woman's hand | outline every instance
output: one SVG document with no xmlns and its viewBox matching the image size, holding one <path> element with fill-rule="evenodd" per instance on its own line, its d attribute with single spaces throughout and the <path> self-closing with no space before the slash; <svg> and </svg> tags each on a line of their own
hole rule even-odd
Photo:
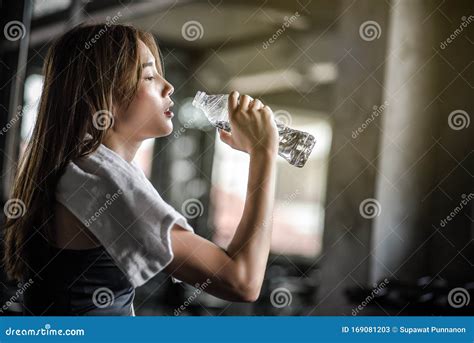
<svg viewBox="0 0 474 343">
<path fill-rule="evenodd" d="M 277 153 L 279 141 L 278 136 L 278 130 L 273 117 L 273 113 L 269 106 L 263 105 L 259 99 L 252 100 L 249 96 L 245 95 L 239 96 L 238 92 L 234 91 L 230 94 L 228 104 L 229 120 L 232 131 L 232 133 L 219 129 L 220 139 L 233 148 L 251 154 L 263 153 L 273 155 Z"/>
</svg>

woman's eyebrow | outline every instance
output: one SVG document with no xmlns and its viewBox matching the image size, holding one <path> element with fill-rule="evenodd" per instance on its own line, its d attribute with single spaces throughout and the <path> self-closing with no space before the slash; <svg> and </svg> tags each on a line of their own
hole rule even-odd
<svg viewBox="0 0 474 343">
<path fill-rule="evenodd" d="M 142 64 L 142 68 L 153 66 L 153 61 L 150 61 Z"/>
</svg>

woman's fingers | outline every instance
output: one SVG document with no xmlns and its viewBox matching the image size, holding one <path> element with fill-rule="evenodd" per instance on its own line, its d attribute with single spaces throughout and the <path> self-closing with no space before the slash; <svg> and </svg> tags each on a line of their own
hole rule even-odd
<svg viewBox="0 0 474 343">
<path fill-rule="evenodd" d="M 233 140 L 233 138 L 232 134 L 222 129 L 218 129 L 221 141 L 228 145 L 232 148 L 243 152 L 247 152 L 241 148 L 242 147 L 237 146 Z"/>
<path fill-rule="evenodd" d="M 251 98 L 247 95 L 241 95 L 239 99 L 239 109 L 242 111 L 246 111 L 248 108 L 249 104 L 251 100 Z"/>
<path fill-rule="evenodd" d="M 230 95 L 229 94 L 228 104 L 228 108 L 229 116 L 231 117 L 234 113 L 238 107 L 238 105 L 239 93 L 236 91 L 232 91 Z"/>
<path fill-rule="evenodd" d="M 254 99 L 251 103 L 249 107 L 252 109 L 254 109 L 258 110 L 262 108 L 263 106 L 262 102 L 258 99 Z"/>
<path fill-rule="evenodd" d="M 271 114 L 273 113 L 272 109 L 267 105 L 264 105 L 260 110 L 265 112 L 269 112 Z"/>
<path fill-rule="evenodd" d="M 232 140 L 232 134 L 222 129 L 218 129 L 219 135 L 220 135 L 220 139 L 225 143 L 229 145 L 230 145 Z"/>
<path fill-rule="evenodd" d="M 235 149 L 249 153 L 257 152 L 262 148 L 269 151 L 275 151 L 278 147 L 278 134 L 277 127 L 273 119 L 270 107 L 265 105 L 258 99 L 253 100 L 249 95 L 240 95 L 234 90 L 229 97 L 229 101 L 230 123 L 233 131 L 229 133 L 219 129 L 220 140 Z"/>
</svg>

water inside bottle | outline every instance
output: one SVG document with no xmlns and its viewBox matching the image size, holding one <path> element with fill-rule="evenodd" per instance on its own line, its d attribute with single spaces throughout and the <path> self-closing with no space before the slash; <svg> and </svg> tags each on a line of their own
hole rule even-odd
<svg viewBox="0 0 474 343">
<path fill-rule="evenodd" d="M 303 167 L 310 155 L 316 142 L 315 137 L 309 133 L 294 129 L 288 127 L 276 120 L 279 136 L 279 147 L 278 154 L 291 164 L 297 167 Z M 207 95 L 205 92 L 198 91 L 192 103 L 196 107 L 202 110 L 213 126 L 224 130 L 230 132 L 231 128 L 228 118 L 228 94 Z"/>
</svg>

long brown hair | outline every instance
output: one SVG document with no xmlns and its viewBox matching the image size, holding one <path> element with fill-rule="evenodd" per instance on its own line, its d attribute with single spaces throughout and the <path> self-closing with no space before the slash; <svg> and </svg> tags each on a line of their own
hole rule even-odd
<svg viewBox="0 0 474 343">
<path fill-rule="evenodd" d="M 54 241 L 52 220 L 54 216 L 55 188 L 69 161 L 89 154 L 95 151 L 103 141 L 109 128 L 103 126 L 104 120 L 103 114 L 112 114 L 116 106 L 129 106 L 137 90 L 142 68 L 138 49 L 140 40 L 147 46 L 155 57 L 157 66 L 161 65 L 160 53 L 152 35 L 127 25 L 96 24 L 98 25 L 80 25 L 67 32 L 56 40 L 49 49 L 44 68 L 44 84 L 40 101 L 37 119 L 31 136 L 19 165 L 13 186 L 10 199 L 12 207 L 16 206 L 16 212 L 9 215 L 6 208 L 4 266 L 8 279 L 23 281 L 30 271 L 34 271 L 31 265 L 43 256 L 48 243 Z M 89 140 L 83 140 L 87 132 L 93 137 Z M 105 118 L 108 123 L 113 122 L 113 118 Z"/>
</svg>

